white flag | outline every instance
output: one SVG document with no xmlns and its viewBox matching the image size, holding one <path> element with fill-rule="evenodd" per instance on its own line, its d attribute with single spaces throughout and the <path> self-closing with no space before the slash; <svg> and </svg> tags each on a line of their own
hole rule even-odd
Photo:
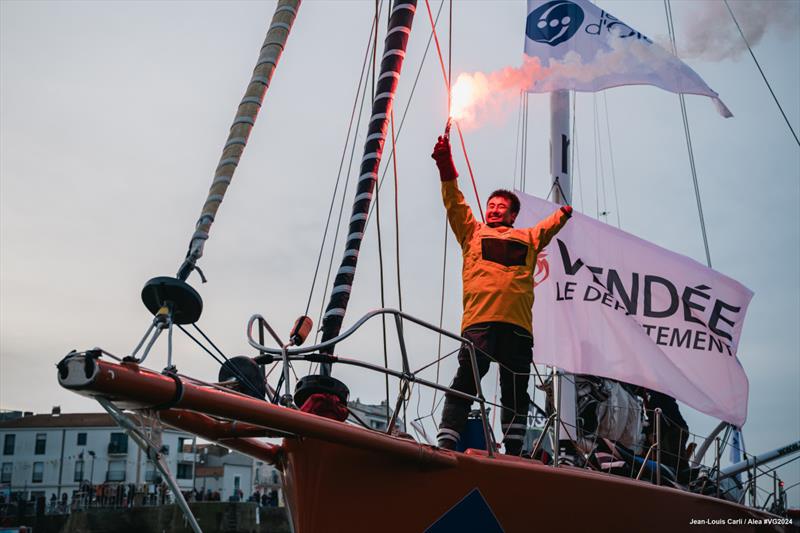
<svg viewBox="0 0 800 533">
<path fill-rule="evenodd" d="M 550 92 L 562 89 L 572 89 L 580 91 L 595 91 L 623 85 L 654 85 L 670 92 L 703 95 L 712 98 L 720 114 L 726 117 L 733 116 L 715 93 L 692 68 L 642 34 L 587 0 L 528 0 L 528 13 L 526 27 L 525 54 L 531 58 L 537 58 L 548 73 L 541 79 L 535 80 L 528 89 L 533 92 Z"/>
<path fill-rule="evenodd" d="M 571 219 L 546 248 L 537 265 L 533 322 L 535 342 L 534 359 L 536 363 L 556 366 L 572 373 L 597 375 L 638 385 L 670 395 L 703 412 L 741 427 L 747 416 L 748 380 L 736 356 L 743 322 L 752 292 L 739 283 L 691 259 L 669 251 L 579 213 L 574 213 Z M 522 205 L 516 227 L 532 226 L 557 208 L 555 204 L 518 192 Z"/>
</svg>

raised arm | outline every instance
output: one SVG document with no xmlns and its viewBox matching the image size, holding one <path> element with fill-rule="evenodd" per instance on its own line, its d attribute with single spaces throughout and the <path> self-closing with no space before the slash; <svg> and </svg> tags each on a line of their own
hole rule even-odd
<svg viewBox="0 0 800 533">
<path fill-rule="evenodd" d="M 458 175 L 453 162 L 449 139 L 440 135 L 431 156 L 435 161 L 440 173 L 442 196 L 450 225 L 462 249 L 472 236 L 477 225 L 471 210 L 458 187 L 457 180 Z"/>
<path fill-rule="evenodd" d="M 567 205 L 560 208 L 544 219 L 539 222 L 536 226 L 531 229 L 537 253 L 547 246 L 551 240 L 560 230 L 566 223 L 572 215 L 572 207 Z"/>
</svg>

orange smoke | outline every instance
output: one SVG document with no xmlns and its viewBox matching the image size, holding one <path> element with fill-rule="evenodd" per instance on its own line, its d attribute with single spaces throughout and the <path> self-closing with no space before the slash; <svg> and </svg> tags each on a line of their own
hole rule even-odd
<svg viewBox="0 0 800 533">
<path fill-rule="evenodd" d="M 486 74 L 479 72 L 459 74 L 451 88 L 450 117 L 465 128 L 476 127 L 506 115 L 518 100 L 520 91 L 527 89 L 535 81 L 542 78 L 546 72 L 541 66 L 537 58 L 526 57 L 522 67 L 508 67 Z"/>
</svg>

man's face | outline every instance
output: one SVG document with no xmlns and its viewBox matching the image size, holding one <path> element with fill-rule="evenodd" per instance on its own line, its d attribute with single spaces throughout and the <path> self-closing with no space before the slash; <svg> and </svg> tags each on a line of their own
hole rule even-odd
<svg viewBox="0 0 800 533">
<path fill-rule="evenodd" d="M 489 199 L 487 203 L 486 218 L 486 224 L 491 227 L 505 226 L 512 227 L 517 215 L 510 210 L 510 201 L 502 197 L 494 196 Z"/>
</svg>

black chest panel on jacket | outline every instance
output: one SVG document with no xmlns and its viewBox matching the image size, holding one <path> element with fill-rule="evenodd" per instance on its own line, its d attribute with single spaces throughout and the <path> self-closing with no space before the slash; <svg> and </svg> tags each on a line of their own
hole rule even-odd
<svg viewBox="0 0 800 533">
<path fill-rule="evenodd" d="M 528 245 L 519 241 L 503 239 L 489 238 L 483 238 L 481 242 L 482 258 L 485 260 L 501 264 L 507 267 L 514 266 L 525 266 L 528 252 Z"/>
</svg>

